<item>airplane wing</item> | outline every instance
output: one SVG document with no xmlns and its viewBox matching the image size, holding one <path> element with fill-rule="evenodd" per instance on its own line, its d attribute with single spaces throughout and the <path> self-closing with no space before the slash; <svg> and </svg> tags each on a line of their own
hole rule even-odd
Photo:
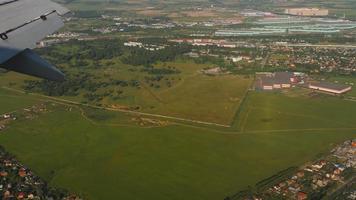
<svg viewBox="0 0 356 200">
<path fill-rule="evenodd" d="M 60 81 L 64 80 L 64 75 L 59 70 L 29 49 L 36 47 L 36 44 L 48 35 L 53 33 L 63 26 L 63 22 L 61 16 L 69 12 L 67 9 L 49 0 L 0 0 L 0 67 L 9 70 L 51 80 Z"/>
</svg>

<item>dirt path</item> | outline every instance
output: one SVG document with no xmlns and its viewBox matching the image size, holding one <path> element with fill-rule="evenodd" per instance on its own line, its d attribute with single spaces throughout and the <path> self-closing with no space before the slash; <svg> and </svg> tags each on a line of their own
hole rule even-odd
<svg viewBox="0 0 356 200">
<path fill-rule="evenodd" d="M 44 95 L 31 93 L 26 93 L 29 95 L 31 95 L 40 97 L 60 102 L 62 102 L 70 104 L 83 106 L 92 108 L 101 109 L 109 111 L 114 111 L 124 113 L 139 115 L 151 117 L 155 117 L 160 118 L 174 120 L 191 123 L 206 125 L 216 126 L 221 127 L 228 128 L 232 127 L 229 125 L 221 124 L 212 122 L 208 122 L 190 119 L 177 117 L 162 115 L 158 114 L 154 114 L 136 111 L 126 110 L 117 108 L 113 108 L 98 106 L 87 104 L 85 104 L 69 100 L 62 99 L 60 98 L 52 97 Z M 25 92 L 23 91 L 7 87 L 3 87 L 1 88 L 24 94 L 26 94 Z"/>
</svg>

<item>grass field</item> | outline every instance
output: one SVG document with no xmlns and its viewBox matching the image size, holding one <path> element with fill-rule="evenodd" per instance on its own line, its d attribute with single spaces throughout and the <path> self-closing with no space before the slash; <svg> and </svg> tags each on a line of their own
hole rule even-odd
<svg viewBox="0 0 356 200">
<path fill-rule="evenodd" d="M 163 80 L 159 82 L 153 82 L 160 88 L 151 87 L 145 82 L 145 78 L 151 76 L 146 73 L 139 70 L 135 67 L 123 64 L 115 59 L 116 63 L 112 66 L 98 69 L 88 68 L 84 70 L 92 74 L 98 76 L 97 82 L 105 81 L 108 77 L 119 80 L 126 80 L 135 79 L 141 82 L 141 89 L 130 87 L 122 88 L 110 85 L 100 89 L 95 93 L 104 93 L 108 91 L 115 91 L 119 89 L 124 91 L 125 96 L 114 100 L 109 97 L 105 97 L 100 103 L 107 107 L 140 107 L 139 111 L 143 112 L 182 118 L 187 119 L 228 125 L 232 122 L 234 115 L 252 80 L 252 79 L 236 75 L 226 75 L 208 76 L 201 73 L 200 70 L 207 67 L 214 67 L 210 64 L 197 64 L 191 61 L 178 60 L 173 62 L 159 63 L 155 66 L 158 68 L 165 66 L 175 67 L 181 73 L 165 76 Z M 22 90 L 23 81 L 30 77 L 13 73 L 7 73 L 0 80 L 3 85 Z M 76 96 L 64 96 L 60 98 L 81 102 L 84 100 L 82 92 Z M 169 79 L 172 83 L 172 87 L 167 87 L 165 79 Z M 70 69 L 72 71 L 80 71 L 80 69 Z M 69 50 L 64 48 L 62 51 Z"/>
<path fill-rule="evenodd" d="M 39 102 L 39 100 L 28 96 L 23 96 L 19 97 L 18 94 L 4 90 L 0 89 L 0 115 L 8 112 L 12 112 L 17 110 L 28 106 L 32 106 L 34 104 Z"/>
<path fill-rule="evenodd" d="M 289 97 L 283 94 L 265 93 L 252 93 L 247 99 L 245 103 L 238 122 L 234 124 L 237 125 L 239 129 L 256 131 L 257 130 L 278 130 L 295 129 L 299 130 L 308 129 L 348 128 L 356 128 L 356 106 L 355 102 L 350 102 L 334 97 L 321 96 L 317 97 L 309 97 L 305 96 L 295 97 Z"/>
<path fill-rule="evenodd" d="M 58 105 L 55 110 L 30 121 L 20 119 L 0 135 L 0 143 L 41 176 L 49 180 L 52 185 L 63 187 L 83 195 L 89 199 L 175 199 L 179 200 L 184 199 L 221 199 L 278 172 L 291 166 L 298 166 L 331 148 L 334 144 L 355 136 L 355 130 L 340 130 L 346 127 L 351 127 L 355 117 L 352 111 L 356 105 L 337 99 L 314 100 L 287 97 L 280 94 L 251 93 L 243 107 L 266 107 L 262 109 L 258 109 L 248 115 L 244 132 L 227 129 L 221 130 L 197 126 L 179 125 L 151 128 L 141 128 L 129 122 L 116 124 L 114 119 L 110 125 L 102 121 L 94 122 L 86 118 L 76 109 L 69 111 Z M 300 117 L 294 124 L 292 117 L 287 118 L 290 111 L 296 114 L 305 113 L 306 117 Z M 326 120 L 328 114 L 338 109 L 347 109 L 349 114 L 341 110 Z M 2 107 L 15 101 L 10 98 L 3 98 Z M 337 121 L 331 126 L 326 123 L 339 116 L 343 123 Z M 115 113 L 116 118 L 124 121 L 129 116 Z M 16 107 L 25 106 L 31 102 L 22 100 Z M 13 94 L 14 98 L 19 101 L 25 97 Z M 268 126 L 260 119 L 270 118 Z M 310 128 L 310 130 L 283 130 L 288 129 Z M 329 107 L 329 111 L 319 112 Z M 105 111 L 97 111 L 100 115 Z M 2 89 L 0 94 L 6 94 Z M 321 130 L 313 128 L 326 128 Z M 314 117 L 318 120 L 311 121 Z M 283 113 L 283 117 L 278 115 Z"/>
</svg>

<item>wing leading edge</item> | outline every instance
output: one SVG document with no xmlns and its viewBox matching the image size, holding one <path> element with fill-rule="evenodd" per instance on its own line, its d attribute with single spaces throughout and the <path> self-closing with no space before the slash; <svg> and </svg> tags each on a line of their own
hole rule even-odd
<svg viewBox="0 0 356 200">
<path fill-rule="evenodd" d="M 60 71 L 37 55 L 32 51 L 30 49 L 35 47 L 37 43 L 48 35 L 53 33 L 63 26 L 61 16 L 69 11 L 61 6 L 48 0 L 0 0 L 0 67 L 10 70 L 34 76 L 51 80 L 60 81 L 64 80 L 64 75 Z"/>
</svg>

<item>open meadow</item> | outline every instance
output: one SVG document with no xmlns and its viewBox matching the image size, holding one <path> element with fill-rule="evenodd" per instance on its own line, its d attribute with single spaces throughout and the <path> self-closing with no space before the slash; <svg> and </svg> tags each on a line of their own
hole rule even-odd
<svg viewBox="0 0 356 200">
<path fill-rule="evenodd" d="M 317 129 L 323 130 L 343 128 L 347 129 L 356 128 L 356 106 L 354 102 L 343 100 L 338 97 L 331 97 L 326 95 L 322 95 L 291 97 L 278 93 L 263 93 L 255 92 L 250 94 L 244 103 L 235 125 L 239 130 L 254 131 L 294 130 L 296 131 L 300 130 Z"/>
<path fill-rule="evenodd" d="M 164 126 L 151 127 L 139 126 L 130 120 L 134 115 L 98 110 L 89 110 L 62 102 L 52 104 L 51 110 L 35 119 L 19 119 L 0 134 L 0 144 L 17 156 L 20 160 L 53 185 L 65 188 L 82 195 L 88 199 L 175 199 L 179 200 L 184 199 L 221 199 L 291 166 L 298 166 L 329 150 L 335 144 L 355 136 L 356 127 L 352 128 L 356 117 L 352 115 L 355 103 L 333 98 L 321 100 L 288 97 L 281 94 L 250 93 L 243 106 L 250 109 L 250 113 L 245 118 L 237 119 L 245 124 L 243 129 L 236 127 L 229 129 L 201 126 L 197 124 L 171 123 Z M 27 107 L 30 102 L 26 98 L 35 99 L 40 97 L 1 90 L 1 95 L 11 94 L 14 98 L 2 98 L 2 106 L 17 102 L 16 108 Z M 247 115 L 241 110 L 241 115 Z M 339 108 L 338 112 L 331 112 Z"/>
<path fill-rule="evenodd" d="M 82 87 L 73 94 L 70 93 L 62 95 L 53 94 L 52 96 L 81 103 L 117 109 L 135 110 L 135 111 L 154 114 L 219 124 L 229 126 L 232 122 L 235 114 L 240 104 L 252 82 L 252 78 L 248 78 L 238 75 L 207 75 L 200 72 L 206 68 L 213 68 L 214 64 L 197 64 L 191 61 L 179 60 L 172 62 L 159 63 L 155 65 L 155 70 L 159 70 L 174 69 L 180 73 L 157 75 L 143 71 L 144 67 L 138 67 L 124 64 L 117 59 L 113 59 L 110 66 L 98 68 L 93 67 L 73 68 L 68 66 L 69 64 L 63 66 L 67 74 L 73 76 L 80 73 L 87 74 L 87 77 L 83 77 L 83 81 L 65 83 L 67 90 Z M 24 90 L 26 80 L 36 80 L 36 79 L 14 73 L 7 73 L 1 77 L 0 83 L 6 86 L 20 90 Z M 59 89 L 53 88 L 49 88 L 44 91 L 47 85 L 39 87 L 31 92 L 49 95 L 50 91 L 56 91 Z M 70 49 L 60 49 L 64 52 L 68 52 L 76 48 Z M 108 61 L 102 60 L 102 67 Z M 131 85 L 135 83 L 140 85 Z"/>
</svg>

